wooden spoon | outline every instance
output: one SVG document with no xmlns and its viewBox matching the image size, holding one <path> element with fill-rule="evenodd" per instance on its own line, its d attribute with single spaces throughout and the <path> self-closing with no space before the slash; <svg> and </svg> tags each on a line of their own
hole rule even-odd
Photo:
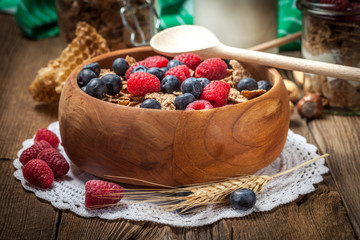
<svg viewBox="0 0 360 240">
<path fill-rule="evenodd" d="M 157 52 L 169 56 L 174 56 L 184 52 L 192 52 L 197 54 L 202 58 L 218 57 L 228 59 L 236 59 L 241 61 L 253 63 L 270 66 L 283 69 L 300 71 L 333 77 L 341 79 L 360 81 L 360 68 L 351 67 L 315 61 L 266 53 L 243 49 L 227 46 L 221 43 L 214 34 L 204 27 L 193 25 L 180 25 L 162 31 L 153 36 L 150 42 L 151 47 Z"/>
</svg>

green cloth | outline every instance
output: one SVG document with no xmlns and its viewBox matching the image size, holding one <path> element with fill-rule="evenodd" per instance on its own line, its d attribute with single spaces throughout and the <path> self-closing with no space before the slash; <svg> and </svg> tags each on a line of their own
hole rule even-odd
<svg viewBox="0 0 360 240">
<path fill-rule="evenodd" d="M 19 26 L 28 38 L 39 39 L 53 36 L 59 34 L 59 29 L 57 23 L 57 17 L 55 4 L 55 0 L 0 0 L 0 10 L 11 14 L 15 14 L 15 18 Z"/>
<path fill-rule="evenodd" d="M 283 37 L 296 32 L 301 31 L 302 27 L 302 15 L 300 10 L 296 8 L 296 0 L 279 0 L 278 21 L 278 37 Z M 301 41 L 299 38 L 298 40 L 280 47 L 280 51 L 299 50 L 301 47 Z"/>
<path fill-rule="evenodd" d="M 193 24 L 193 0 L 158 0 L 158 5 L 156 6 L 160 19 L 160 30 L 161 30 L 175 26 L 180 25 L 189 24 Z"/>
</svg>

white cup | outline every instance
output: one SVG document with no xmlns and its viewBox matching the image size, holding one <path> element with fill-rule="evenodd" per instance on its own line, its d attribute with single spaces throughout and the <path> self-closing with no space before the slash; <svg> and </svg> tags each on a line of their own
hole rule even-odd
<svg viewBox="0 0 360 240">
<path fill-rule="evenodd" d="M 249 48 L 258 44 L 277 38 L 278 6 L 278 0 L 194 0 L 194 24 L 205 27 L 212 31 L 218 38 L 223 43 L 230 46 L 242 48 Z M 271 52 L 277 52 L 277 49 L 276 49 Z"/>
</svg>

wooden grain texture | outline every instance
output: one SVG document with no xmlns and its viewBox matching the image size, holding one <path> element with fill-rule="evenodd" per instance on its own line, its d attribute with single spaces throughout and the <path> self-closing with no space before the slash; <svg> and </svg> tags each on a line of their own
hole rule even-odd
<svg viewBox="0 0 360 240">
<path fill-rule="evenodd" d="M 320 146 L 321 153 L 330 152 L 331 156 L 327 161 L 332 171 L 324 177 L 324 181 L 316 186 L 313 193 L 300 197 L 294 202 L 280 206 L 268 212 L 255 213 L 243 218 L 226 219 L 207 226 L 192 228 L 181 228 L 146 222 L 138 222 L 122 220 L 110 221 L 93 218 L 82 218 L 71 212 L 58 210 L 49 203 L 38 199 L 34 194 L 23 189 L 13 176 L 14 169 L 12 162 L 21 146 L 23 140 L 31 137 L 39 127 L 45 127 L 51 122 L 56 120 L 57 106 L 38 104 L 33 101 L 27 91 L 27 87 L 40 67 L 46 65 L 48 60 L 56 58 L 63 48 L 62 42 L 58 37 L 35 41 L 25 39 L 20 33 L 12 16 L 0 14 L 0 59 L 1 63 L 0 74 L 0 125 L 1 131 L 0 140 L 0 239 L 359 239 L 359 233 L 354 231 L 359 225 L 355 220 L 359 218 L 360 209 L 357 205 L 360 201 L 354 186 L 359 184 L 358 158 L 353 161 L 351 155 L 359 147 L 357 142 L 346 137 L 359 138 L 358 130 L 348 133 L 359 126 L 357 118 L 345 118 L 336 116 L 310 121 L 310 130 L 306 122 L 296 114 L 291 117 L 290 128 L 302 135 L 311 143 Z M 340 124 L 341 133 L 335 142 L 326 131 L 336 127 Z M 341 174 L 345 170 L 354 182 L 343 182 L 350 177 Z M 19 63 L 21 67 L 13 66 L 12 62 Z"/>
<path fill-rule="evenodd" d="M 327 163 L 335 180 L 335 182 L 341 194 L 346 208 L 354 228 L 358 236 L 360 235 L 360 216 L 359 212 L 360 208 L 360 203 L 359 198 L 354 196 L 360 196 L 360 143 L 360 117 L 352 116 L 334 116 L 326 115 L 321 119 L 310 122 L 309 126 L 321 150 L 321 151 L 330 153 L 330 158 L 327 159 Z"/>
<path fill-rule="evenodd" d="M 36 71 L 42 66 L 46 65 L 48 60 L 55 57 L 60 49 L 51 47 L 53 44 L 60 45 L 60 39 L 48 39 L 41 42 L 31 41 L 24 38 L 15 23 L 14 17 L 0 14 L 1 29 L 0 34 L 0 130 L 0 151 L 1 155 L 0 166 L 0 239 L 54 239 L 56 236 L 57 224 L 59 220 L 59 212 L 46 202 L 40 200 L 32 193 L 25 191 L 22 187 L 20 182 L 16 181 L 13 175 L 14 169 L 12 162 L 25 139 L 32 137 L 38 127 L 46 127 L 51 122 L 57 119 L 57 105 L 38 105 L 33 101 L 28 93 L 27 87 L 36 75 Z M 42 52 L 45 47 L 48 51 Z"/>
</svg>

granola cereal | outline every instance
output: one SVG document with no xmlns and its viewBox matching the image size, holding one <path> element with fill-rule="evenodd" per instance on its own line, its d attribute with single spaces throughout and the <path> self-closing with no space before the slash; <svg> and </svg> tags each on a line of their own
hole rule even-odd
<svg viewBox="0 0 360 240">
<path fill-rule="evenodd" d="M 121 77 L 122 83 L 122 90 L 117 94 L 113 96 L 107 94 L 102 100 L 118 104 L 125 106 L 140 107 L 141 103 L 147 99 L 153 99 L 157 100 L 160 104 L 162 110 L 176 110 L 175 104 L 174 104 L 176 97 L 183 94 L 181 91 L 170 93 L 172 94 L 160 92 L 148 93 L 143 97 L 138 97 L 133 95 L 127 91 L 127 82 L 125 77 Z M 228 70 L 228 76 L 221 80 L 225 82 L 229 81 L 233 83 L 230 90 L 227 103 L 232 104 L 243 103 L 248 101 L 251 99 L 260 96 L 267 91 L 261 89 L 249 91 L 242 91 L 242 94 L 237 90 L 237 86 L 234 84 L 233 80 L 234 72 L 239 79 L 241 75 L 242 78 L 252 76 L 239 62 L 235 60 L 231 60 L 233 68 Z M 130 66 L 138 62 L 136 59 L 130 56 L 126 56 L 125 59 Z M 115 74 L 111 69 L 101 69 L 100 78 L 105 75 L 110 73 Z"/>
</svg>

